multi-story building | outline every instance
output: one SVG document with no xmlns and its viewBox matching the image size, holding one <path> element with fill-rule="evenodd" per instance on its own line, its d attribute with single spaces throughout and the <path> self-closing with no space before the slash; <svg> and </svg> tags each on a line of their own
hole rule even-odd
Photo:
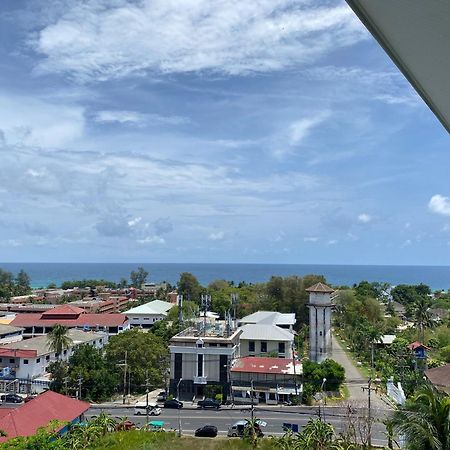
<svg viewBox="0 0 450 450">
<path fill-rule="evenodd" d="M 254 324 L 275 325 L 280 328 L 287 329 L 292 332 L 294 328 L 296 321 L 295 313 L 283 313 L 271 311 L 257 311 L 238 320 L 238 325 L 241 326 L 248 324 Z"/>
<path fill-rule="evenodd" d="M 217 386 L 225 398 L 229 397 L 230 389 L 229 370 L 233 359 L 239 356 L 239 337 L 242 330 L 234 330 L 224 323 L 217 322 L 204 326 L 203 322 L 199 322 L 197 327 L 191 327 L 174 336 L 170 341 L 169 349 L 171 358 L 170 369 L 170 392 L 176 396 L 178 382 L 180 398 L 191 400 L 195 397 L 201 397 L 207 394 L 206 386 Z"/>
<path fill-rule="evenodd" d="M 175 305 L 171 303 L 159 300 L 155 300 L 133 308 L 129 310 L 124 312 L 124 313 L 128 318 L 130 322 L 130 326 L 133 327 L 149 328 L 155 324 L 155 322 L 165 319 L 169 310 Z"/>
</svg>

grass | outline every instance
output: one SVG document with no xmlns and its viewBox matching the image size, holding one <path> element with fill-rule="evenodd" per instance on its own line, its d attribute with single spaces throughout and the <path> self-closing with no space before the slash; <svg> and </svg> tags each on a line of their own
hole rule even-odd
<svg viewBox="0 0 450 450">
<path fill-rule="evenodd" d="M 179 439 L 175 433 L 170 432 L 166 432 L 124 431 L 110 434 L 101 439 L 96 446 L 91 448 L 91 450 L 174 450 L 182 449 L 183 450 L 244 450 L 252 448 L 251 444 L 241 439 L 218 437 L 213 439 L 205 438 L 197 438 L 184 436 Z M 258 444 L 258 449 L 265 450 L 273 450 L 276 448 L 271 441 L 267 439 L 263 439 Z"/>
</svg>

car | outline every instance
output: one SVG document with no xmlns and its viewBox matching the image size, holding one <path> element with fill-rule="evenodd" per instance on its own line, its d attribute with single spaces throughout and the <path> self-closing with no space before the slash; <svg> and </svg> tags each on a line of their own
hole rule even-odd
<svg viewBox="0 0 450 450">
<path fill-rule="evenodd" d="M 147 410 L 148 408 L 148 414 L 152 416 L 156 416 L 161 414 L 161 408 L 154 404 L 149 403 L 147 407 L 146 403 L 137 403 L 134 408 L 134 414 L 137 415 L 145 415 L 147 414 Z"/>
<path fill-rule="evenodd" d="M 196 428 L 195 435 L 197 437 L 216 437 L 218 433 L 218 430 L 216 426 L 210 425 L 204 425 L 204 426 L 197 429 Z"/>
<path fill-rule="evenodd" d="M 158 393 L 156 400 L 158 402 L 165 402 L 167 399 L 167 395 L 166 391 L 162 391 Z"/>
<path fill-rule="evenodd" d="M 217 401 L 213 399 L 205 399 L 197 402 L 197 404 L 199 408 L 204 409 L 210 409 L 208 408 L 215 409 L 219 409 L 220 407 L 220 402 Z"/>
<path fill-rule="evenodd" d="M 240 420 L 230 427 L 227 433 L 228 437 L 243 437 L 247 428 L 250 426 L 250 422 L 247 420 Z M 265 421 L 260 420 L 256 420 L 254 426 L 255 432 L 258 437 L 263 437 L 264 433 L 262 432 L 261 428 L 267 425 Z"/>
<path fill-rule="evenodd" d="M 24 400 L 21 396 L 17 394 L 10 393 L 8 394 L 4 394 L 0 396 L 0 400 L 3 402 L 8 403 L 22 403 Z"/>
<path fill-rule="evenodd" d="M 173 400 L 166 400 L 164 403 L 164 408 L 180 409 L 183 408 L 183 404 L 182 402 L 175 399 L 171 399 Z"/>
</svg>

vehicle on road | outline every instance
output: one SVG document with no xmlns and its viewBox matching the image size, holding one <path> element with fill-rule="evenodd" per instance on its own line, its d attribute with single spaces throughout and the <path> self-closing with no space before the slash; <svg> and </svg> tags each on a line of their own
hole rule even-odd
<svg viewBox="0 0 450 450">
<path fill-rule="evenodd" d="M 204 426 L 197 429 L 196 428 L 195 435 L 197 437 L 216 437 L 218 433 L 218 430 L 216 426 L 210 425 L 204 425 Z"/>
<path fill-rule="evenodd" d="M 156 401 L 159 402 L 165 402 L 167 399 L 167 395 L 166 391 L 160 391 L 157 396 Z"/>
<path fill-rule="evenodd" d="M 246 431 L 250 427 L 250 422 L 247 420 L 242 420 L 237 422 L 229 428 L 228 433 L 227 432 L 228 437 L 243 437 Z M 266 422 L 260 421 L 256 421 L 254 426 L 255 432 L 258 437 L 263 437 L 264 433 L 262 432 L 261 427 L 267 425 Z"/>
<path fill-rule="evenodd" d="M 216 401 L 218 400 L 210 399 L 205 399 L 204 400 L 200 400 L 197 404 L 198 408 L 205 409 L 219 409 L 220 407 L 220 402 Z"/>
<path fill-rule="evenodd" d="M 0 396 L 0 400 L 3 402 L 8 403 L 21 403 L 25 400 L 20 395 L 12 393 L 7 393 L 9 394 L 3 394 Z"/>
<path fill-rule="evenodd" d="M 183 404 L 181 401 L 174 399 L 170 400 L 166 400 L 164 403 L 164 408 L 180 409 L 183 408 Z"/>
<path fill-rule="evenodd" d="M 161 413 L 161 408 L 159 407 L 155 404 L 150 403 L 149 402 L 148 407 L 146 403 L 137 403 L 134 408 L 134 414 L 137 415 L 146 415 L 147 413 L 147 408 L 148 410 L 148 414 L 154 416 L 160 415 Z"/>
<path fill-rule="evenodd" d="M 136 428 L 136 426 L 132 421 L 125 419 L 116 425 L 116 431 L 127 431 L 132 430 Z"/>
<path fill-rule="evenodd" d="M 150 431 L 163 432 L 165 431 L 164 427 L 165 423 L 164 421 L 152 421 L 147 424 L 147 430 Z"/>
</svg>

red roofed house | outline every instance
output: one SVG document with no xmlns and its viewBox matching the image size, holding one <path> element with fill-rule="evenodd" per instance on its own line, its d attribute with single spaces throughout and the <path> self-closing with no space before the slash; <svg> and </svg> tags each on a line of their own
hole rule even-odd
<svg viewBox="0 0 450 450">
<path fill-rule="evenodd" d="M 433 385 L 437 390 L 450 394 L 450 363 L 440 367 L 425 370 L 425 375 L 427 378 Z"/>
<path fill-rule="evenodd" d="M 261 403 L 274 404 L 289 401 L 291 395 L 297 395 L 301 393 L 302 387 L 300 378 L 303 372 L 302 365 L 300 361 L 291 359 L 283 358 L 261 357 L 253 357 L 250 356 L 236 359 L 233 364 L 230 373 L 233 394 L 235 403 L 251 403 L 251 392 L 253 383 L 253 389 L 254 403 Z"/>
<path fill-rule="evenodd" d="M 54 325 L 59 324 L 72 328 L 78 328 L 86 330 L 103 331 L 110 335 L 117 334 L 129 328 L 128 318 L 123 314 L 118 313 L 104 314 L 94 313 L 96 314 L 87 313 L 84 309 L 65 304 L 41 313 L 35 313 L 17 314 L 10 325 L 21 327 L 25 329 L 23 335 L 25 337 L 32 337 L 46 334 L 51 331 Z"/>
<path fill-rule="evenodd" d="M 90 407 L 89 403 L 73 399 L 49 390 L 29 402 L 22 405 L 17 408 L 7 410 L 6 414 L 0 414 L 0 430 L 6 431 L 7 437 L 0 437 L 0 442 L 4 442 L 10 439 L 20 436 L 30 436 L 35 434 L 38 428 L 47 426 L 51 420 L 57 420 L 65 423 L 56 430 L 61 434 L 63 434 L 68 431 L 70 425 L 75 424 L 83 420 L 83 415 Z"/>
</svg>

